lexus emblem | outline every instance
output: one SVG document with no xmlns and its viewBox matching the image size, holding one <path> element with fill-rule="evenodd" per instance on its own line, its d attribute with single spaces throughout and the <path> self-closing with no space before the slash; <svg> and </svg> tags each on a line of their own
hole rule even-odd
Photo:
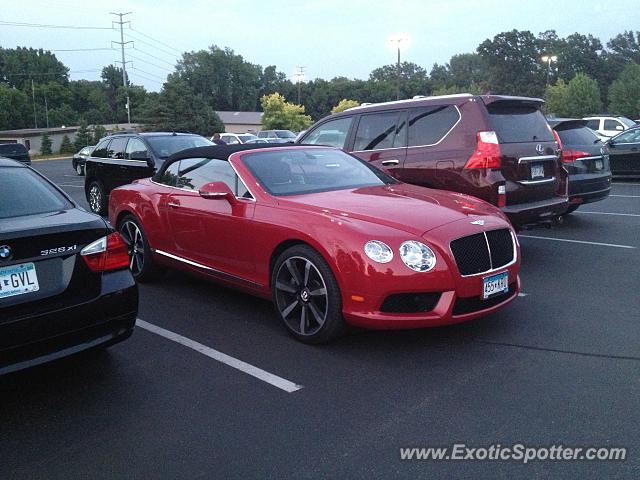
<svg viewBox="0 0 640 480">
<path fill-rule="evenodd" d="M 5 260 L 10 258 L 12 254 L 11 248 L 6 245 L 2 245 L 4 246 L 0 246 L 0 259 Z"/>
<path fill-rule="evenodd" d="M 536 147 L 536 152 L 541 155 L 544 153 L 544 148 L 542 144 L 537 144 Z"/>
<path fill-rule="evenodd" d="M 483 226 L 485 223 L 485 221 L 481 219 L 480 220 L 476 220 L 471 222 L 470 223 L 474 225 L 478 225 Z"/>
</svg>

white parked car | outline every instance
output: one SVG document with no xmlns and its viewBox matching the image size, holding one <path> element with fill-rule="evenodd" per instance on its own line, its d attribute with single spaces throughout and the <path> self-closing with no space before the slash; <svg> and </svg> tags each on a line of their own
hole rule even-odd
<svg viewBox="0 0 640 480">
<path fill-rule="evenodd" d="M 236 144 L 242 144 L 246 143 L 251 140 L 258 138 L 254 135 L 249 133 L 240 134 L 230 133 L 222 133 L 219 138 L 227 144 L 231 145 Z M 211 140 L 213 141 L 213 136 Z"/>
<path fill-rule="evenodd" d="M 598 116 L 584 117 L 584 119 L 588 121 L 587 126 L 596 132 L 597 135 L 604 141 L 636 125 L 634 121 L 628 118 L 621 116 Z"/>
</svg>

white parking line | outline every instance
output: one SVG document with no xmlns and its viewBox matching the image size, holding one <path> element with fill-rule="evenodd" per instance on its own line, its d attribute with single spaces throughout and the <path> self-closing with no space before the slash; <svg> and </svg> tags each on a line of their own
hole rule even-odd
<svg viewBox="0 0 640 480">
<path fill-rule="evenodd" d="M 609 197 L 613 197 L 628 198 L 640 198 L 640 195 L 626 195 L 610 194 Z"/>
<path fill-rule="evenodd" d="M 59 187 L 71 187 L 80 188 L 84 188 L 84 185 L 80 185 L 64 184 L 58 184 Z"/>
<path fill-rule="evenodd" d="M 547 237 L 528 235 L 518 235 L 519 237 L 524 238 L 529 238 L 556 241 L 583 244 L 612 247 L 627 249 L 636 249 L 637 247 L 633 246 L 612 244 L 606 243 L 575 240 L 557 238 L 551 237 Z"/>
<path fill-rule="evenodd" d="M 152 324 L 137 318 L 136 325 L 141 328 L 192 349 L 206 356 L 261 380 L 289 393 L 295 392 L 303 387 L 292 382 L 247 363 L 223 353 L 183 336 Z"/>
<path fill-rule="evenodd" d="M 609 212 L 604 212 L 584 211 L 577 211 L 573 213 L 582 214 L 589 214 L 604 215 L 621 216 L 640 217 L 640 214 L 615 213 Z"/>
</svg>

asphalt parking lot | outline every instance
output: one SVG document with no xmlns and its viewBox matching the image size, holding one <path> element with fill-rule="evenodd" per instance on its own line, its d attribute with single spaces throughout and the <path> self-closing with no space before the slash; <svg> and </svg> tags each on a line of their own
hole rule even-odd
<svg viewBox="0 0 640 480">
<path fill-rule="evenodd" d="M 497 314 L 454 327 L 394 332 L 357 332 L 326 346 L 309 346 L 294 341 L 277 321 L 270 303 L 173 271 L 157 283 L 141 285 L 140 326 L 131 339 L 104 352 L 87 354 L 0 378 L 2 416 L 0 478 L 560 478 L 640 478 L 640 433 L 637 426 L 640 390 L 640 182 L 615 182 L 610 199 L 582 207 L 559 228 L 526 231 L 521 234 L 523 295 Z M 626 461 L 529 462 L 400 460 L 400 448 L 448 446 L 459 443 L 475 447 L 502 445 L 627 447 Z M 82 177 L 76 176 L 69 161 L 34 162 L 34 166 L 85 206 Z"/>
</svg>

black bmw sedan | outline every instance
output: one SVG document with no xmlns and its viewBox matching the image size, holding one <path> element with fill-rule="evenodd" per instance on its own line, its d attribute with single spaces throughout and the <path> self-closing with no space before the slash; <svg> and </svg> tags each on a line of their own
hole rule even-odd
<svg viewBox="0 0 640 480">
<path fill-rule="evenodd" d="M 609 149 L 611 166 L 612 173 L 617 176 L 627 176 L 640 177 L 640 125 L 629 129 L 615 136 L 606 142 Z"/>
<path fill-rule="evenodd" d="M 580 205 L 605 199 L 609 195 L 611 187 L 611 171 L 609 161 L 609 151 L 607 145 L 602 143 L 600 139 L 587 125 L 587 120 L 577 119 L 548 119 L 549 124 L 554 130 L 562 150 L 561 157 L 563 165 L 569 174 L 569 207 L 566 213 L 570 213 L 576 210 Z"/>
<path fill-rule="evenodd" d="M 0 374 L 8 373 L 96 347 L 112 345 L 129 337 L 134 329 L 138 306 L 138 290 L 130 271 L 127 245 L 106 221 L 79 208 L 65 193 L 32 169 L 16 161 L 0 158 Z"/>
</svg>

